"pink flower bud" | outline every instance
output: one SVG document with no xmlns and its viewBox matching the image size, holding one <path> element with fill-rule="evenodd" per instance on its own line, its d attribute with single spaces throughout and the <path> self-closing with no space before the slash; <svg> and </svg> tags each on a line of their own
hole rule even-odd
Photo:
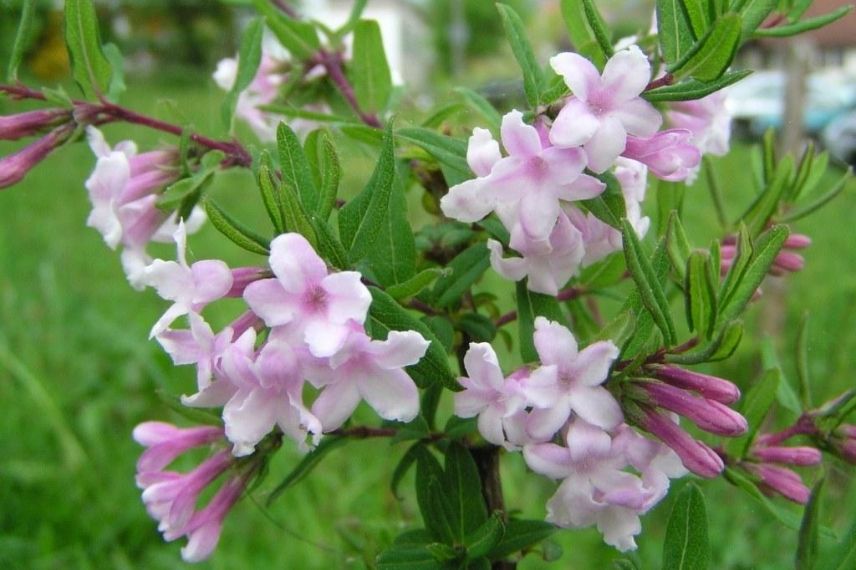
<svg viewBox="0 0 856 570">
<path fill-rule="evenodd" d="M 685 129 L 670 129 L 658 133 L 648 138 L 643 138 L 628 136 L 623 156 L 641 162 L 649 167 L 652 173 L 664 180 L 675 181 L 684 180 L 699 163 L 702 155 L 696 147 L 689 143 L 692 133 Z"/>
<path fill-rule="evenodd" d="M 806 446 L 792 447 L 775 446 L 756 448 L 752 450 L 752 455 L 759 460 L 766 463 L 773 463 L 788 464 L 806 466 L 819 464 L 822 460 L 822 454 L 818 449 Z"/>
<path fill-rule="evenodd" d="M 62 109 L 41 109 L 5 116 L 0 116 L 0 140 L 14 140 L 33 135 L 60 122 L 67 121 L 71 116 L 69 111 Z"/>
<path fill-rule="evenodd" d="M 730 381 L 717 377 L 695 372 L 674 366 L 653 366 L 655 377 L 673 386 L 697 392 L 704 397 L 725 404 L 731 404 L 739 399 L 741 394 L 739 388 Z"/>
<path fill-rule="evenodd" d="M 706 445 L 696 440 L 674 422 L 653 410 L 645 410 L 644 416 L 638 419 L 641 427 L 656 436 L 679 456 L 685 468 L 699 476 L 707 478 L 713 478 L 719 475 L 724 468 L 724 463 L 721 457 L 713 450 Z"/>
<path fill-rule="evenodd" d="M 761 464 L 748 464 L 747 469 L 759 478 L 759 485 L 765 492 L 778 494 L 790 500 L 799 504 L 807 503 L 812 492 L 802 481 L 799 475 L 788 468 L 763 463 Z"/>
<path fill-rule="evenodd" d="M 852 438 L 856 439 L 856 425 L 850 424 L 842 424 L 835 429 L 835 434 L 845 438 Z"/>
<path fill-rule="evenodd" d="M 803 269 L 805 262 L 803 256 L 792 252 L 782 251 L 776 257 L 774 261 L 773 267 L 771 270 L 776 268 L 788 272 L 796 272 Z"/>
<path fill-rule="evenodd" d="M 790 234 L 786 239 L 783 245 L 784 248 L 789 249 L 802 249 L 807 247 L 813 242 L 809 236 L 802 234 Z"/>
<path fill-rule="evenodd" d="M 692 395 L 683 389 L 660 382 L 645 382 L 641 385 L 651 398 L 652 402 L 658 406 L 674 412 L 689 419 L 701 429 L 719 435 L 730 437 L 738 436 L 746 432 L 748 425 L 744 417 L 720 402 Z"/>
<path fill-rule="evenodd" d="M 40 162 L 46 158 L 48 154 L 63 142 L 64 142 L 71 130 L 62 127 L 56 129 L 13 154 L 0 158 L 0 189 L 11 186 L 23 179 L 26 174 Z"/>
<path fill-rule="evenodd" d="M 237 338 L 243 335 L 248 329 L 253 328 L 260 330 L 264 325 L 263 321 L 254 313 L 252 311 L 248 310 L 233 321 L 229 326 L 233 331 L 234 338 Z"/>
<path fill-rule="evenodd" d="M 258 280 L 271 277 L 271 275 L 262 268 L 258 267 L 240 267 L 231 270 L 232 276 L 232 285 L 226 296 L 229 297 L 239 297 L 243 296 L 244 289 L 251 283 Z"/>
<path fill-rule="evenodd" d="M 835 450 L 840 457 L 842 459 L 852 464 L 856 464 L 856 439 L 846 439 L 844 440 L 833 440 L 833 445 Z"/>
</svg>

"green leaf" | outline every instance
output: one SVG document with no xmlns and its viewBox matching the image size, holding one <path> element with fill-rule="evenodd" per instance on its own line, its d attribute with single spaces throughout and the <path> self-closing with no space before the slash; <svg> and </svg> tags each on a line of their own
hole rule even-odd
<svg viewBox="0 0 856 570">
<path fill-rule="evenodd" d="M 334 234 L 327 221 L 322 220 L 317 217 L 313 216 L 311 221 L 317 241 L 318 253 L 329 263 L 334 267 L 340 269 L 346 269 L 350 267 L 348 263 L 347 254 L 339 239 Z"/>
<path fill-rule="evenodd" d="M 599 43 L 596 35 L 590 24 L 586 14 L 585 2 L 581 0 L 561 0 L 560 5 L 563 18 L 572 43 L 576 52 L 592 61 L 597 68 L 602 69 L 612 51 L 604 51 Z"/>
<path fill-rule="evenodd" d="M 505 526 L 500 513 L 494 513 L 479 527 L 467 535 L 464 540 L 464 543 L 467 548 L 467 555 L 469 559 L 476 559 L 488 556 L 491 552 L 500 542 L 505 532 Z"/>
<path fill-rule="evenodd" d="M 722 327 L 713 339 L 689 351 L 678 354 L 665 355 L 668 362 L 679 364 L 695 364 L 723 360 L 730 357 L 739 345 L 743 335 L 743 321 L 735 320 Z"/>
<path fill-rule="evenodd" d="M 106 95 L 109 89 L 112 70 L 109 62 L 103 53 L 96 13 L 92 0 L 65 0 L 65 38 L 71 64 L 73 78 L 88 99 L 101 95 Z"/>
<path fill-rule="evenodd" d="M 320 219 L 326 220 L 334 208 L 338 195 L 338 190 L 341 177 L 341 167 L 334 143 L 326 130 L 321 130 L 319 137 L 317 163 L 320 174 L 320 193 L 317 214 Z"/>
<path fill-rule="evenodd" d="M 124 59 L 121 52 L 118 47 L 112 43 L 108 43 L 103 46 L 103 52 L 111 67 L 112 72 L 108 89 L 107 97 L 112 101 L 116 101 L 119 97 L 127 88 L 124 78 Z"/>
<path fill-rule="evenodd" d="M 779 0 L 747 0 L 740 9 L 740 14 L 743 20 L 742 33 L 742 37 L 744 41 L 749 38 L 777 6 Z"/>
<path fill-rule="evenodd" d="M 485 523 L 488 517 L 486 506 L 482 494 L 481 478 L 476 464 L 469 450 L 457 442 L 451 442 L 446 451 L 445 468 L 445 489 L 450 500 L 451 510 L 454 516 L 451 522 L 457 540 L 463 540 L 465 536 L 475 531 Z"/>
<path fill-rule="evenodd" d="M 488 317 L 479 313 L 464 313 L 457 322 L 458 329 L 465 333 L 471 342 L 492 342 L 497 333 L 497 328 L 493 321 Z"/>
<path fill-rule="evenodd" d="M 282 183 L 292 192 L 297 195 L 307 213 L 318 211 L 319 195 L 314 183 L 308 161 L 301 144 L 295 132 L 285 122 L 280 122 L 277 131 L 277 145 L 282 173 Z"/>
<path fill-rule="evenodd" d="M 706 82 L 689 79 L 676 84 L 660 87 L 643 92 L 642 96 L 650 102 L 682 101 L 699 99 L 718 91 L 743 79 L 751 74 L 752 70 L 729 71 L 714 81 Z"/>
<path fill-rule="evenodd" d="M 35 11 L 36 0 L 23 0 L 21 10 L 21 16 L 9 59 L 9 63 L 7 69 L 7 81 L 13 84 L 17 79 L 17 71 L 23 59 L 24 54 L 29 42 L 33 27 L 33 22 Z"/>
<path fill-rule="evenodd" d="M 718 323 L 726 323 L 739 317 L 747 304 L 767 274 L 789 233 L 788 227 L 781 225 L 772 227 L 760 236 L 754 245 L 754 254 L 751 261 L 730 295 L 720 304 L 721 308 L 718 318 Z"/>
<path fill-rule="evenodd" d="M 562 312 L 558 301 L 553 297 L 529 291 L 524 280 L 516 283 L 516 295 L 518 319 L 520 350 L 521 356 L 524 362 L 533 362 L 538 360 L 538 355 L 533 341 L 535 319 L 539 316 L 543 316 L 551 320 L 567 326 L 567 321 Z"/>
<path fill-rule="evenodd" d="M 708 522 L 704 497 L 698 487 L 693 482 L 686 484 L 677 497 L 673 506 L 666 531 L 663 550 L 663 570 L 705 570 L 709 567 L 711 555 L 708 533 Z"/>
<path fill-rule="evenodd" d="M 676 341 L 676 332 L 671 318 L 669 304 L 661 283 L 652 265 L 644 251 L 635 231 L 625 218 L 622 222 L 622 236 L 627 266 L 641 296 L 642 302 L 653 318 L 654 322 L 661 331 L 667 344 L 672 346 Z"/>
<path fill-rule="evenodd" d="M 490 551 L 490 557 L 496 560 L 501 559 L 516 553 L 530 549 L 556 532 L 557 527 L 550 523 L 540 520 L 522 520 L 512 519 L 507 522 L 504 535 L 497 545 Z"/>
<path fill-rule="evenodd" d="M 354 0 L 354 2 L 350 13 L 348 19 L 342 27 L 337 30 L 337 34 L 339 37 L 343 37 L 352 31 L 360 20 L 367 4 L 368 0 Z"/>
<path fill-rule="evenodd" d="M 240 94 L 250 85 L 256 74 L 261 61 L 262 49 L 262 39 L 265 21 L 263 17 L 259 17 L 252 20 L 243 32 L 241 38 L 238 55 L 238 66 L 234 83 L 226 95 L 221 107 L 221 116 L 223 123 L 228 130 L 232 131 L 235 108 Z"/>
<path fill-rule="evenodd" d="M 425 546 L 396 545 L 384 551 L 378 556 L 377 563 L 377 570 L 445 570 L 445 565 L 436 559 L 433 553 Z"/>
<path fill-rule="evenodd" d="M 490 265 L 489 252 L 485 244 L 481 242 L 468 248 L 456 256 L 447 266 L 451 270 L 451 274 L 438 279 L 431 292 L 431 296 L 437 308 L 445 308 L 456 304 L 471 286 L 478 281 Z"/>
<path fill-rule="evenodd" d="M 593 0 L 582 0 L 583 10 L 589 27 L 592 31 L 601 50 L 608 59 L 614 54 L 613 43 L 606 28 L 606 25 Z"/>
<path fill-rule="evenodd" d="M 221 416 L 205 409 L 189 407 L 184 405 L 179 397 L 168 393 L 161 389 L 157 389 L 156 394 L 161 401 L 171 410 L 182 417 L 198 425 L 210 425 L 219 427 L 223 427 L 223 421 Z"/>
<path fill-rule="evenodd" d="M 735 56 L 740 41 L 742 25 L 741 17 L 736 14 L 727 14 L 716 21 L 708 33 L 700 40 L 694 46 L 681 60 L 674 63 L 668 68 L 675 77 L 691 77 L 700 81 L 709 82 L 720 78 L 725 72 Z"/>
<path fill-rule="evenodd" d="M 765 372 L 758 382 L 753 385 L 745 396 L 740 412 L 746 419 L 749 427 L 746 434 L 729 442 L 729 450 L 737 453 L 740 458 L 747 453 L 763 421 L 776 399 L 779 384 L 781 380 L 781 372 L 777 369 L 772 369 Z"/>
<path fill-rule="evenodd" d="M 741 218 L 744 222 L 752 236 L 757 235 L 764 228 L 777 210 L 793 175 L 794 164 L 792 157 L 788 156 L 776 165 L 772 179 L 768 178 L 766 186 L 755 199 Z"/>
<path fill-rule="evenodd" d="M 626 209 L 623 194 L 620 183 L 612 173 L 607 172 L 596 176 L 600 180 L 605 183 L 606 187 L 604 191 L 597 197 L 580 202 L 585 208 L 600 220 L 617 229 L 621 230 L 621 219 L 626 216 Z"/>
<path fill-rule="evenodd" d="M 177 209 L 185 199 L 195 194 L 197 197 L 197 201 L 202 192 L 204 187 L 210 182 L 214 174 L 214 169 L 210 170 L 203 170 L 188 178 L 181 179 L 167 187 L 161 195 L 157 198 L 156 203 L 157 207 L 166 211 L 172 211 Z"/>
<path fill-rule="evenodd" d="M 262 153 L 260 160 L 261 164 L 258 175 L 258 184 L 263 204 L 277 235 L 287 232 L 287 226 L 285 220 L 283 198 L 280 185 L 275 180 L 273 176 L 270 157 L 266 151 Z"/>
<path fill-rule="evenodd" d="M 696 36 L 693 30 L 682 0 L 656 0 L 656 8 L 657 26 L 660 48 L 666 63 L 671 64 L 679 61 L 689 53 L 693 46 Z"/>
<path fill-rule="evenodd" d="M 731 296 L 742 279 L 746 269 L 754 253 L 752 245 L 752 241 L 745 226 L 741 224 L 737 238 L 736 247 L 736 253 L 733 259 L 733 262 L 720 286 L 719 295 L 718 294 L 720 307 L 724 306 Z"/>
<path fill-rule="evenodd" d="M 710 26 L 710 19 L 709 6 L 707 0 L 681 0 L 683 9 L 685 12 L 694 36 L 697 38 L 702 37 L 708 30 Z"/>
<path fill-rule="evenodd" d="M 267 256 L 269 254 L 270 241 L 256 233 L 224 211 L 216 202 L 209 198 L 204 201 L 205 210 L 209 219 L 214 227 L 235 244 L 248 251 Z"/>
<path fill-rule="evenodd" d="M 424 445 L 422 442 L 416 442 L 406 451 L 399 462 L 396 466 L 391 477 L 390 489 L 395 498 L 402 499 L 398 494 L 398 487 L 401 481 L 411 467 L 415 464 L 418 452 L 416 450 Z"/>
<path fill-rule="evenodd" d="M 681 279 L 685 278 L 687 271 L 687 262 L 691 254 L 692 250 L 680 219 L 680 216 L 676 210 L 672 210 L 669 216 L 668 221 L 666 235 L 666 248 L 673 267 L 676 271 Z"/>
<path fill-rule="evenodd" d="M 368 252 L 367 261 L 377 281 L 385 287 L 405 282 L 415 275 L 416 252 L 415 241 L 411 225 L 408 219 L 407 202 L 404 191 L 404 185 L 401 179 L 396 176 L 391 190 L 387 207 L 387 215 L 382 222 L 376 241 Z"/>
<path fill-rule="evenodd" d="M 289 186 L 287 182 L 283 181 L 276 185 L 276 191 L 281 209 L 286 231 L 292 232 L 296 232 L 304 236 L 315 249 L 318 245 L 313 224 L 304 206 L 293 187 Z M 274 179 L 272 173 L 268 172 L 260 172 L 260 176 L 267 178 L 272 184 Z M 263 170 L 267 167 L 262 167 Z"/>
<path fill-rule="evenodd" d="M 825 205 L 841 193 L 852 174 L 852 168 L 849 168 L 845 173 L 829 190 L 807 204 L 791 210 L 784 215 L 777 218 L 778 221 L 785 223 L 796 221 L 814 212 Z"/>
<path fill-rule="evenodd" d="M 285 16 L 270 0 L 252 0 L 255 7 L 259 14 L 265 17 L 267 25 L 283 46 L 298 60 L 304 61 L 309 59 L 319 51 L 321 45 L 314 25 L 305 21 L 295 20 Z"/>
<path fill-rule="evenodd" d="M 797 336 L 797 347 L 795 352 L 797 375 L 799 383 L 800 402 L 804 408 L 811 409 L 811 379 L 809 371 L 808 351 L 809 333 L 808 335 L 809 315 L 806 311 L 801 320 Z"/>
<path fill-rule="evenodd" d="M 420 388 L 424 388 L 438 382 L 450 390 L 457 391 L 461 389 L 449 366 L 448 356 L 440 342 L 427 325 L 414 317 L 403 308 L 391 297 L 383 291 L 374 287 L 369 287 L 373 300 L 369 310 L 369 319 L 371 323 L 371 334 L 374 339 L 384 340 L 390 330 L 406 331 L 411 330 L 417 331 L 431 343 L 425 355 L 417 364 L 407 367 L 406 370 Z"/>
<path fill-rule="evenodd" d="M 343 245 L 349 250 L 349 257 L 354 263 L 367 255 L 382 231 L 382 227 L 388 217 L 390 198 L 395 181 L 394 137 L 391 122 L 386 130 L 380 156 L 370 179 L 362 191 L 339 211 L 339 230 Z"/>
<path fill-rule="evenodd" d="M 348 443 L 348 437 L 343 437 L 326 435 L 316 447 L 303 457 L 297 465 L 274 489 L 269 496 L 266 503 L 269 506 L 285 491 L 296 484 L 312 472 L 320 463 L 323 458 L 333 450 L 343 446 Z"/>
<path fill-rule="evenodd" d="M 458 536 L 454 524 L 456 513 L 447 493 L 445 474 L 439 463 L 432 453 L 423 446 L 416 448 L 416 484 L 417 502 L 426 528 L 435 540 L 448 544 L 453 544 Z"/>
<path fill-rule="evenodd" d="M 757 37 L 786 37 L 800 34 L 805 32 L 823 27 L 847 15 L 853 9 L 853 5 L 848 5 L 823 15 L 811 18 L 798 22 L 769 28 L 757 29 L 754 35 Z"/>
<path fill-rule="evenodd" d="M 416 295 L 426 288 L 439 277 L 451 273 L 446 269 L 433 267 L 421 271 L 412 277 L 401 283 L 389 287 L 385 290 L 390 296 L 397 300 L 407 299 Z"/>
<path fill-rule="evenodd" d="M 525 27 L 518 14 L 508 5 L 497 3 L 496 6 L 500 14 L 505 32 L 513 53 L 523 73 L 524 89 L 529 106 L 536 107 L 540 102 L 540 92 L 543 81 L 542 71 L 536 60 L 532 47 L 527 39 Z"/>
<path fill-rule="evenodd" d="M 349 68 L 349 75 L 352 81 L 356 97 L 362 111 L 372 114 L 379 112 L 386 108 L 392 91 L 392 82 L 390 69 L 384 49 L 380 28 L 377 22 L 372 20 L 360 20 L 354 28 L 353 59 Z"/>
<path fill-rule="evenodd" d="M 711 278 L 710 259 L 705 252 L 696 251 L 691 253 L 687 265 L 685 285 L 686 302 L 688 321 L 691 330 L 695 331 L 701 336 L 708 339 L 712 335 L 717 313 L 715 286 Z"/>
<path fill-rule="evenodd" d="M 799 538 L 795 562 L 795 570 L 812 570 L 817 567 L 817 561 L 819 552 L 820 512 L 821 499 L 825 478 L 820 478 L 814 486 L 809 500 L 806 505 L 799 532 Z"/>
<path fill-rule="evenodd" d="M 473 90 L 465 87 L 458 87 L 453 90 L 459 94 L 470 107 L 482 116 L 488 124 L 487 126 L 494 132 L 498 132 L 500 127 L 502 118 L 500 114 L 496 109 L 485 97 Z"/>
<path fill-rule="evenodd" d="M 778 403 L 783 407 L 798 416 L 802 413 L 803 409 L 799 399 L 784 372 L 779 361 L 773 341 L 773 337 L 767 336 L 761 342 L 761 351 L 762 363 L 764 371 L 775 370 L 778 372 L 780 380 L 778 384 L 777 395 L 776 393 Z"/>
<path fill-rule="evenodd" d="M 471 177 L 470 170 L 466 159 L 467 151 L 467 142 L 463 140 L 444 135 L 435 131 L 419 127 L 400 128 L 396 133 L 399 138 L 417 145 L 429 153 L 442 165 L 453 170 L 457 173 L 466 177 Z"/>
</svg>

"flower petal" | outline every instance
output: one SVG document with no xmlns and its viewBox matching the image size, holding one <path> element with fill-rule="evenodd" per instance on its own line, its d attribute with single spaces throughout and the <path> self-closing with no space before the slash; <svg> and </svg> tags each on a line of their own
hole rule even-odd
<svg viewBox="0 0 856 570">
<path fill-rule="evenodd" d="M 542 363 L 550 365 L 560 365 L 567 361 L 576 357 L 578 350 L 578 345 L 573 335 L 568 328 L 558 323 L 539 316 L 535 321 L 534 343 Z"/>
<path fill-rule="evenodd" d="M 371 342 L 372 358 L 375 364 L 381 368 L 389 370 L 396 369 L 415 364 L 423 357 L 430 344 L 421 334 L 415 331 L 391 331 L 384 342 Z"/>
<path fill-rule="evenodd" d="M 508 154 L 515 157 L 526 158 L 532 157 L 538 155 L 541 151 L 541 145 L 540 138 L 537 131 L 534 127 L 523 122 L 522 113 L 516 110 L 512 110 L 503 117 L 501 127 L 501 136 L 504 148 Z"/>
<path fill-rule="evenodd" d="M 574 470 L 567 448 L 551 443 L 543 443 L 524 446 L 523 452 L 525 461 L 529 468 L 538 473 L 554 479 L 563 479 L 571 475 Z"/>
<path fill-rule="evenodd" d="M 419 392 L 414 382 L 404 371 L 400 370 L 377 370 L 360 378 L 358 383 L 360 393 L 370 406 L 384 419 L 405 422 L 413 420 L 419 412 Z"/>
<path fill-rule="evenodd" d="M 341 378 L 339 381 L 326 386 L 312 405 L 311 412 L 322 424 L 324 432 L 330 432 L 340 427 L 353 413 L 360 401 L 360 393 L 356 383 L 350 378 Z"/>
<path fill-rule="evenodd" d="M 661 113 L 650 103 L 640 98 L 636 98 L 621 104 L 621 107 L 613 111 L 611 115 L 619 119 L 627 132 L 638 137 L 649 137 L 654 135 L 658 131 L 663 121 Z"/>
<path fill-rule="evenodd" d="M 599 129 L 600 119 L 592 113 L 587 104 L 579 98 L 572 97 L 565 104 L 554 121 L 549 136 L 551 142 L 558 147 L 577 147 L 589 141 Z"/>
<path fill-rule="evenodd" d="M 321 282 L 321 287 L 327 294 L 327 315 L 330 320 L 337 323 L 343 323 L 352 320 L 362 324 L 365 320 L 372 298 L 368 289 L 361 281 L 362 277 L 360 273 L 353 271 L 344 271 L 331 274 L 323 278 Z"/>
<path fill-rule="evenodd" d="M 550 58 L 550 65 L 564 80 L 575 96 L 585 101 L 590 93 L 599 88 L 601 81 L 600 73 L 589 60 L 575 53 L 569 52 L 562 52 Z"/>
<path fill-rule="evenodd" d="M 473 132 L 468 141 L 467 159 L 468 164 L 474 173 L 479 177 L 483 177 L 488 175 L 496 162 L 502 158 L 500 151 L 499 144 L 493 137 L 489 130 L 476 127 Z"/>
<path fill-rule="evenodd" d="M 626 132 L 622 124 L 615 116 L 604 116 L 601 121 L 598 129 L 586 144 L 585 149 L 588 159 L 588 165 L 591 170 L 597 173 L 602 173 L 612 166 L 614 162 L 625 148 L 626 140 Z"/>
<path fill-rule="evenodd" d="M 296 308 L 293 300 L 289 294 L 283 287 L 280 281 L 276 279 L 263 279 L 249 284 L 245 289 L 243 297 L 253 312 L 263 320 L 267 326 L 272 327 L 286 324 L 292 321 L 296 312 Z"/>
<path fill-rule="evenodd" d="M 305 238 L 299 234 L 293 233 L 287 233 L 277 237 L 271 242 L 270 251 L 270 266 L 285 290 L 291 293 L 300 294 L 310 286 L 319 283 L 327 274 L 327 266 Z"/>
<path fill-rule="evenodd" d="M 474 385 L 498 391 L 502 390 L 504 383 L 504 378 L 498 362 L 496 354 L 489 343 L 471 343 L 467 352 L 464 357 L 464 364 L 466 372 Z"/>
<path fill-rule="evenodd" d="M 617 52 L 606 63 L 602 76 L 602 89 L 611 96 L 612 100 L 622 104 L 640 95 L 650 81 L 651 73 L 651 65 L 644 53 L 635 45 Z"/>
<path fill-rule="evenodd" d="M 609 391 L 600 386 L 596 387 L 576 386 L 569 395 L 573 411 L 582 419 L 591 424 L 610 431 L 623 422 L 623 414 L 619 404 Z"/>
<path fill-rule="evenodd" d="M 598 341 L 581 350 L 576 358 L 568 367 L 568 373 L 573 376 L 576 384 L 587 386 L 598 386 L 605 381 L 612 363 L 619 356 L 619 350 L 612 341 Z"/>
</svg>

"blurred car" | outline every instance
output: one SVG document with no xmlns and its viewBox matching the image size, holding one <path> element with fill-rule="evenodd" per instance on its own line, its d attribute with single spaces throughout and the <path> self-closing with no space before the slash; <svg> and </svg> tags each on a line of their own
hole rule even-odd
<svg viewBox="0 0 856 570">
<path fill-rule="evenodd" d="M 757 72 L 728 88 L 726 105 L 732 114 L 737 131 L 752 135 L 760 135 L 768 128 L 778 129 L 782 126 L 784 113 L 786 76 L 784 72 L 779 70 Z M 804 112 L 803 125 L 807 133 L 814 134 L 819 133 L 836 117 L 848 110 L 856 107 L 856 79 L 840 71 L 834 70 L 811 73 L 808 79 L 808 89 Z"/>
<path fill-rule="evenodd" d="M 856 167 L 856 110 L 852 110 L 833 119 L 822 132 L 821 140 L 832 156 L 852 166 Z"/>
</svg>

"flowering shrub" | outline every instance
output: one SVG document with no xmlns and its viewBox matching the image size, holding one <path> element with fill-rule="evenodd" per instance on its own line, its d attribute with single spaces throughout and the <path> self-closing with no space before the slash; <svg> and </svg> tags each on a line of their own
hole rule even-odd
<svg viewBox="0 0 856 570">
<path fill-rule="evenodd" d="M 775 155 L 771 136 L 764 141 L 758 196 L 736 221 L 717 211 L 723 234 L 708 249 L 689 242 L 682 222 L 678 182 L 689 186 L 705 166 L 702 156 L 728 153 L 729 122 L 721 90 L 748 74 L 729 70 L 739 45 L 755 37 L 793 35 L 836 19 L 842 12 L 801 21 L 802 2 L 720 2 L 706 11 L 694 2 L 657 2 L 656 32 L 616 47 L 591 0 L 564 0 L 561 5 L 576 52 L 556 53 L 542 69 L 514 10 L 496 5 L 523 78 L 526 107 L 501 114 L 475 91 L 460 91 L 480 119 L 468 138 L 457 124 L 438 129 L 393 114 L 393 86 L 377 23 L 360 18 L 365 2 L 356 2 L 349 21 L 336 31 L 303 18 L 285 2 L 253 1 L 259 13 L 243 34 L 239 55 L 221 62 L 212 76 L 223 90 L 222 121 L 231 130 L 236 120 L 248 123 L 262 145 L 251 149 L 238 139 L 220 140 L 137 113 L 117 103 L 124 84 L 115 48 L 101 46 L 91 0 L 68 0 L 65 11 L 68 49 L 82 100 L 58 90 L 35 89 L 15 80 L 20 50 L 11 55 L 10 82 L 0 89 L 9 99 L 40 101 L 44 107 L 0 118 L 0 139 L 39 138 L 0 160 L 0 187 L 12 186 L 64 143 L 87 139 L 96 160 L 85 186 L 93 208 L 87 222 L 112 250 L 122 246 L 121 261 L 131 287 L 152 290 L 169 304 L 150 332 L 176 364 L 196 367 L 196 387 L 181 387 L 181 404 L 217 425 L 180 427 L 158 422 L 143 422 L 132 435 L 145 449 L 137 465 L 137 485 L 165 540 L 188 539 L 181 556 L 191 563 L 213 555 L 228 513 L 266 472 L 266 464 L 283 444 L 307 453 L 278 492 L 353 438 L 386 437 L 411 443 L 396 472 L 416 467 L 415 493 L 425 528 L 402 533 L 377 559 L 378 568 L 506 568 L 561 528 L 596 527 L 606 543 L 623 552 L 636 549 L 644 515 L 667 496 L 671 481 L 680 477 L 723 478 L 788 522 L 768 496 L 806 505 L 798 554 L 801 567 L 812 567 L 818 538 L 817 499 L 823 479 L 797 468 L 818 466 L 829 456 L 856 463 L 856 427 L 845 423 L 856 403 L 853 390 L 821 406 L 787 400 L 795 421 L 782 431 L 767 431 L 764 419 L 782 388 L 778 375 L 766 376 L 742 396 L 735 382 L 698 372 L 694 366 L 729 358 L 742 339 L 744 313 L 758 298 L 766 278 L 802 270 L 811 238 L 791 233 L 787 225 L 826 204 L 844 187 L 817 188 L 827 164 L 809 148 L 799 158 Z M 704 568 L 710 556 L 703 495 L 689 483 L 677 497 L 664 546 L 665 567 Z M 518 451 L 531 471 L 559 482 L 541 520 L 522 520 L 503 499 L 498 460 Z M 205 193 L 214 177 L 231 168 L 251 169 L 272 229 L 248 227 Z M 231 243 L 257 256 L 240 268 L 218 259 L 188 261 L 187 238 L 207 220 Z M 377 160 L 361 191 L 339 198 L 342 145 L 369 145 Z M 176 135 L 176 145 L 139 152 L 132 140 L 109 144 L 98 126 L 119 121 Z M 485 292 L 479 282 L 491 267 L 514 292 L 514 310 L 501 315 L 499 296 Z M 229 324 L 216 331 L 206 318 L 206 307 L 229 297 L 241 305 Z M 407 216 L 405 192 L 421 192 L 430 223 L 416 230 Z M 208 456 L 187 472 L 169 470 L 174 461 L 197 447 Z M 153 259 L 146 249 L 151 241 L 176 242 L 176 259 Z M 384 422 L 357 426 L 351 416 L 363 400 Z M 618 290 L 624 304 L 604 316 L 595 296 Z M 516 319 L 520 332 L 498 356 L 498 332 Z M 642 204 L 656 191 L 661 226 L 655 232 Z M 444 398 L 454 409 L 443 428 L 438 420 Z M 518 368 L 502 362 L 512 350 L 520 354 Z M 679 304 L 685 307 L 686 328 L 673 316 Z"/>
</svg>

